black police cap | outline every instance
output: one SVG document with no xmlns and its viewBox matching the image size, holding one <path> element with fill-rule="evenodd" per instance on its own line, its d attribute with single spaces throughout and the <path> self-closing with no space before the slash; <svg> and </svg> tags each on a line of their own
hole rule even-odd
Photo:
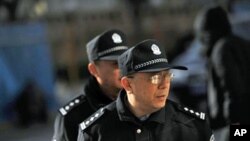
<svg viewBox="0 0 250 141">
<path fill-rule="evenodd" d="M 118 65 L 121 72 L 121 76 L 126 76 L 130 74 L 132 74 L 136 72 L 156 72 L 164 70 L 171 69 L 187 70 L 187 68 L 183 66 L 174 66 L 169 64 L 167 58 L 165 51 L 165 50 L 157 41 L 152 39 L 148 39 L 148 40 L 143 41 L 133 47 L 129 49 L 121 55 L 118 59 Z"/>
<path fill-rule="evenodd" d="M 127 41 L 126 36 L 123 32 L 117 29 L 113 29 L 106 31 L 101 34 L 97 36 L 86 44 L 88 58 L 90 62 L 98 60 L 117 60 L 118 56 L 128 49 L 127 45 Z"/>
</svg>

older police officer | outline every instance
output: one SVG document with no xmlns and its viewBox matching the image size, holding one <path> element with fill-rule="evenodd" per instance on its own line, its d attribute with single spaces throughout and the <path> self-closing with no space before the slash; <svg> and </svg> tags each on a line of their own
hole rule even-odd
<svg viewBox="0 0 250 141">
<path fill-rule="evenodd" d="M 59 109 L 59 113 L 55 121 L 54 130 L 53 141 L 73 141 L 77 140 L 78 128 L 78 124 L 88 117 L 97 110 L 101 107 L 108 104 L 114 100 L 115 100 L 121 88 L 120 78 L 118 66 L 117 61 L 118 56 L 128 49 L 127 44 L 126 38 L 125 34 L 121 31 L 116 29 L 111 29 L 97 36 L 93 39 L 87 44 L 87 53 L 89 61 L 88 68 L 91 75 L 86 84 L 84 88 L 84 94 L 77 97 L 61 108 Z"/>
<path fill-rule="evenodd" d="M 79 129 L 78 141 L 205 141 L 214 140 L 214 138 L 208 124 L 204 113 L 195 111 L 189 108 L 181 106 L 173 101 L 167 99 L 169 94 L 170 85 L 173 75 L 170 71 L 170 69 L 178 69 L 185 70 L 188 68 L 181 66 L 173 66 L 169 64 L 164 50 L 156 40 L 146 40 L 128 50 L 119 57 L 118 62 L 122 77 L 121 81 L 123 89 L 120 93 L 118 99 L 114 102 L 102 108 L 80 124 Z"/>
</svg>

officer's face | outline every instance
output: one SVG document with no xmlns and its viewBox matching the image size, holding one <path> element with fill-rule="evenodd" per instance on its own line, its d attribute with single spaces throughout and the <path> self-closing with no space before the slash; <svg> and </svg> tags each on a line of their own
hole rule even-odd
<svg viewBox="0 0 250 141">
<path fill-rule="evenodd" d="M 112 94 L 113 96 L 111 97 L 116 97 L 117 95 L 117 94 L 121 88 L 120 77 L 120 73 L 118 67 L 117 61 L 113 61 L 101 60 L 95 64 L 97 72 L 96 78 L 97 76 L 98 81 L 100 84 L 104 89 L 108 89 L 108 91 L 114 93 Z"/>
<path fill-rule="evenodd" d="M 169 94 L 169 92 L 171 77 L 169 71 L 161 71 L 163 72 L 149 73 L 136 73 L 130 81 L 131 86 L 133 95 L 135 98 L 135 103 L 141 107 L 139 108 L 141 108 L 149 112 L 158 110 L 166 105 L 165 104 L 167 98 Z M 155 79 L 159 78 L 158 79 L 158 80 Z"/>
</svg>

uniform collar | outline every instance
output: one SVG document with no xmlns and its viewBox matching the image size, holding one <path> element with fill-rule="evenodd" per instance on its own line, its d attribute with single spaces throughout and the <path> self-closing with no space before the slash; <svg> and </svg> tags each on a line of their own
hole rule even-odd
<svg viewBox="0 0 250 141">
<path fill-rule="evenodd" d="M 121 90 L 116 102 L 117 112 L 118 110 L 119 119 L 122 121 L 130 121 L 136 123 L 140 123 L 141 121 L 136 117 L 133 114 L 129 109 L 125 101 L 127 97 L 126 96 L 126 92 L 125 90 Z M 164 124 L 167 122 L 168 123 L 172 120 L 174 115 L 175 115 L 175 112 L 171 103 L 172 102 L 168 100 L 165 107 L 156 112 L 151 114 L 150 117 L 145 121 L 148 122 L 154 122 Z"/>
<path fill-rule="evenodd" d="M 126 92 L 124 89 L 122 90 L 121 90 L 119 95 L 116 101 L 116 105 L 119 118 L 122 121 L 130 121 L 135 123 L 139 123 L 140 122 L 137 118 L 137 117 L 134 116 L 132 112 L 131 112 L 126 104 L 125 100 L 127 99 Z"/>
<path fill-rule="evenodd" d="M 156 122 L 164 124 L 168 123 L 167 124 L 171 122 L 175 115 L 175 109 L 174 111 L 173 106 L 170 100 L 167 100 L 166 103 L 165 107 L 154 113 L 152 113 L 148 121 Z"/>
<path fill-rule="evenodd" d="M 92 107 L 93 108 L 97 110 L 98 109 L 101 107 L 102 107 L 112 102 L 112 100 L 105 95 L 102 91 L 95 77 L 91 76 L 90 76 L 84 88 L 84 92 L 89 102 Z"/>
</svg>

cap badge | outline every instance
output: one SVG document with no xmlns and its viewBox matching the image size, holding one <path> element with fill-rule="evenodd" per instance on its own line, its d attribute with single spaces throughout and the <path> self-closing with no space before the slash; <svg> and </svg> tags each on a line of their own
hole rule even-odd
<svg viewBox="0 0 250 141">
<path fill-rule="evenodd" d="M 161 53 L 161 52 L 158 46 L 154 44 L 151 46 L 151 50 L 153 51 L 153 54 L 158 55 L 162 54 Z"/>
<path fill-rule="evenodd" d="M 116 33 L 115 32 L 112 36 L 113 42 L 116 43 L 121 43 L 122 41 L 122 39 L 120 35 Z"/>
</svg>

